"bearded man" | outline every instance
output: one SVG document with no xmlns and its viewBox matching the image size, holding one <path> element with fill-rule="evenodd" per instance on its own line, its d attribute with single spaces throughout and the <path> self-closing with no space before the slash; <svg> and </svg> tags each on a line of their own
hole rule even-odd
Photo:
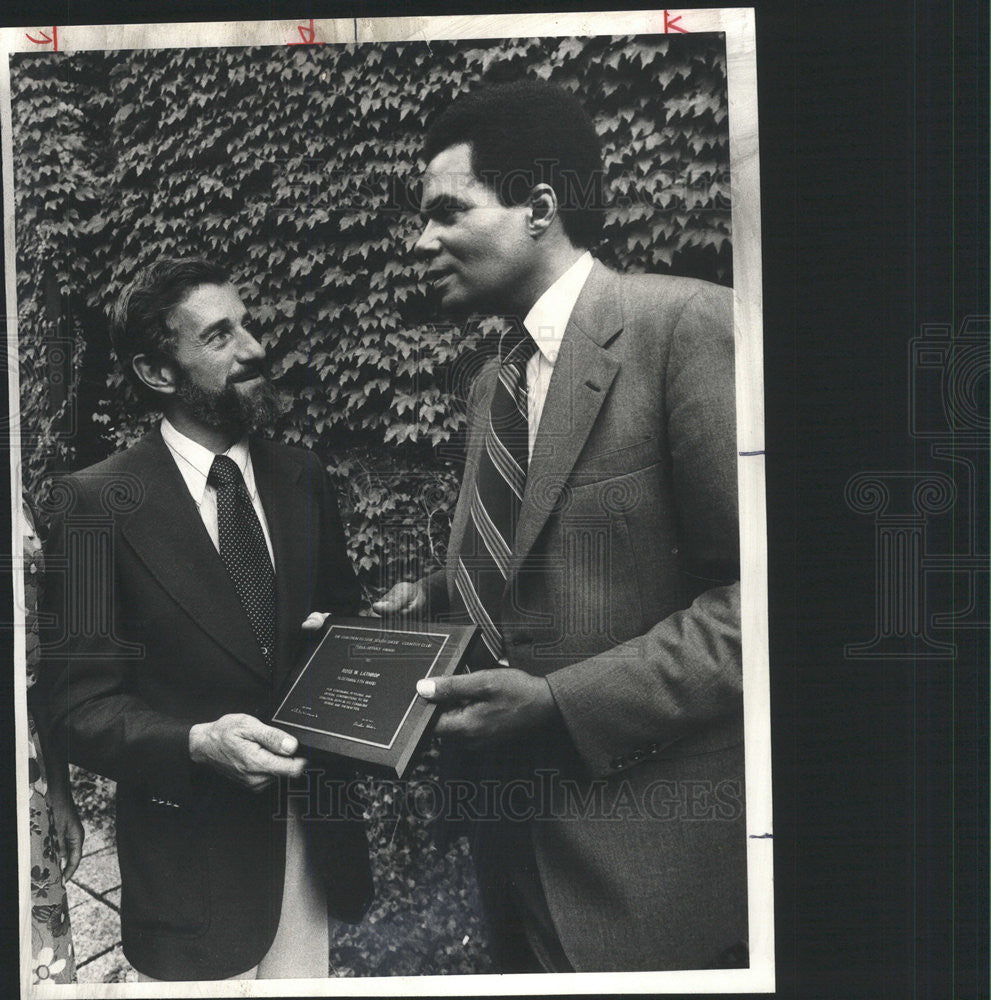
<svg viewBox="0 0 991 1000">
<path fill-rule="evenodd" d="M 51 533 L 45 666 L 55 723 L 72 762 L 117 781 L 117 846 L 122 879 L 121 918 L 123 951 L 143 980 L 326 977 L 332 919 L 359 920 L 372 894 L 366 842 L 361 822 L 321 814 L 278 792 L 306 768 L 295 738 L 259 720 L 270 718 L 276 692 L 301 651 L 300 623 L 315 606 L 349 614 L 358 608 L 360 592 L 348 559 L 336 500 L 323 466 L 313 454 L 255 436 L 276 413 L 276 395 L 265 374 L 265 352 L 226 270 L 204 259 L 161 259 L 133 280 L 113 309 L 113 341 L 119 363 L 143 399 L 163 414 L 158 428 L 127 450 L 61 481 L 55 493 L 64 503 Z"/>
</svg>

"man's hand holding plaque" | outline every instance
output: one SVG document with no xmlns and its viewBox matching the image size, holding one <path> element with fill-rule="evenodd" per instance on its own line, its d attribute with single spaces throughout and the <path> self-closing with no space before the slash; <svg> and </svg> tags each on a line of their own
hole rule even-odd
<svg viewBox="0 0 991 1000">
<path fill-rule="evenodd" d="M 299 744 L 295 737 L 268 726 L 252 716 L 244 714 L 228 714 L 211 723 L 192 725 L 189 735 L 190 758 L 195 762 L 205 764 L 236 783 L 252 791 L 259 792 L 269 785 L 278 777 L 299 777 L 307 764 L 305 758 L 294 755 Z"/>
<path fill-rule="evenodd" d="M 426 588 L 421 580 L 409 582 L 399 582 L 387 594 L 370 606 L 377 616 L 390 615 L 414 615 L 426 605 Z M 325 612 L 312 612 L 302 624 L 304 630 L 317 630 L 323 627 L 330 614 Z"/>
<path fill-rule="evenodd" d="M 400 582 L 393 586 L 387 594 L 372 604 L 372 610 L 381 615 L 414 615 L 423 609 L 426 603 L 426 588 L 422 580 Z"/>
<path fill-rule="evenodd" d="M 289 730 L 306 749 L 360 762 L 401 778 L 427 735 L 437 708 L 417 695 L 416 684 L 422 679 L 445 679 L 461 665 L 477 632 L 477 626 L 386 621 L 376 618 L 338 618 L 314 611 L 302 625 L 306 630 L 325 630 L 310 658 L 293 671 L 272 718 L 273 725 Z M 421 607 L 424 598 L 415 584 L 404 588 L 403 606 Z"/>
<path fill-rule="evenodd" d="M 554 721 L 559 715 L 547 680 L 509 667 L 471 672 L 465 675 L 422 679 L 417 682 L 417 693 L 443 710 L 435 726 L 435 735 L 458 738 L 471 747 L 524 736 Z"/>
</svg>

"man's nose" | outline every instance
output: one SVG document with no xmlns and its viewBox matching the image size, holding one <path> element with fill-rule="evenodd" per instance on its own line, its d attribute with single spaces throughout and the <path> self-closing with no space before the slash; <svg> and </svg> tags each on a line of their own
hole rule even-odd
<svg viewBox="0 0 991 1000">
<path fill-rule="evenodd" d="M 434 222 L 431 220 L 426 223 L 424 228 L 413 247 L 413 251 L 416 256 L 422 258 L 428 257 L 434 255 L 439 248 L 436 233 L 436 227 Z"/>
<path fill-rule="evenodd" d="M 266 351 L 264 347 L 256 337 L 244 327 L 239 328 L 238 347 L 238 358 L 242 361 L 262 361 L 266 356 Z"/>
</svg>

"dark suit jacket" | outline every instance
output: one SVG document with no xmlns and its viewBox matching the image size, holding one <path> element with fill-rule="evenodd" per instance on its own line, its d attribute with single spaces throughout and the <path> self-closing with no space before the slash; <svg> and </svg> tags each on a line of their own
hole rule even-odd
<svg viewBox="0 0 991 1000">
<path fill-rule="evenodd" d="M 734 372 L 732 292 L 706 282 L 654 276 L 618 276 L 596 262 L 573 311 L 551 379 L 528 475 L 501 615 L 509 665 L 547 678 L 564 722 L 562 730 L 511 749 L 530 771 L 547 768 L 575 789 L 556 802 L 554 813 L 529 823 L 541 883 L 564 950 L 577 970 L 698 968 L 738 962 L 747 934 Z M 493 362 L 479 374 L 470 397 L 467 465 L 451 533 L 447 571 L 429 578 L 432 610 L 462 606 L 453 583 L 496 373 Z"/>
<path fill-rule="evenodd" d="M 275 692 L 302 651 L 301 622 L 312 609 L 354 612 L 361 596 L 346 552 L 336 501 L 324 470 L 313 454 L 258 439 L 250 444 L 254 474 L 270 530 L 276 566 L 277 628 L 275 677 L 267 668 L 232 583 L 168 449 L 157 430 L 126 451 L 60 482 L 54 495 L 61 509 L 51 533 L 45 668 L 52 693 L 54 725 L 62 729 L 71 761 L 117 781 L 117 841 L 122 879 L 121 923 L 124 953 L 138 970 L 159 979 L 207 979 L 231 976 L 256 964 L 272 943 L 280 914 L 285 855 L 284 806 L 277 791 L 253 795 L 188 758 L 189 726 L 235 712 L 270 719 Z M 310 823 L 310 846 L 326 867 L 331 911 L 344 918 L 359 919 L 371 894 L 366 840 L 360 823 L 336 821 Z"/>
</svg>

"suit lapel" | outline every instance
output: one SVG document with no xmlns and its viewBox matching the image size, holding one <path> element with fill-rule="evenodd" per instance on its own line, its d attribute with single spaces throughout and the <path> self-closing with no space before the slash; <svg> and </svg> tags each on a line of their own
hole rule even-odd
<svg viewBox="0 0 991 1000">
<path fill-rule="evenodd" d="M 623 326 L 617 276 L 596 261 L 572 312 L 551 377 L 529 468 L 511 564 L 510 579 L 517 571 L 529 553 L 554 507 L 592 429 L 620 365 L 604 347 Z"/>
<path fill-rule="evenodd" d="M 617 275 L 596 261 L 572 312 L 552 374 L 528 473 L 506 588 L 533 547 L 554 506 L 555 501 L 572 470 L 593 427 L 620 365 L 604 347 L 623 326 Z M 485 430 L 495 383 L 496 365 L 490 364 L 479 375 L 480 385 L 472 405 L 467 464 L 449 543 L 448 588 L 453 600 L 455 563 L 463 541 L 470 497 L 475 487 L 475 470 L 479 452 L 484 445 Z"/>
<path fill-rule="evenodd" d="M 121 532 L 152 575 L 193 620 L 221 646 L 255 672 L 267 677 L 269 672 L 227 571 L 202 521 L 185 483 L 159 432 L 155 431 L 132 448 L 131 456 L 145 491 L 143 499 L 133 513 L 121 517 Z"/>
</svg>

